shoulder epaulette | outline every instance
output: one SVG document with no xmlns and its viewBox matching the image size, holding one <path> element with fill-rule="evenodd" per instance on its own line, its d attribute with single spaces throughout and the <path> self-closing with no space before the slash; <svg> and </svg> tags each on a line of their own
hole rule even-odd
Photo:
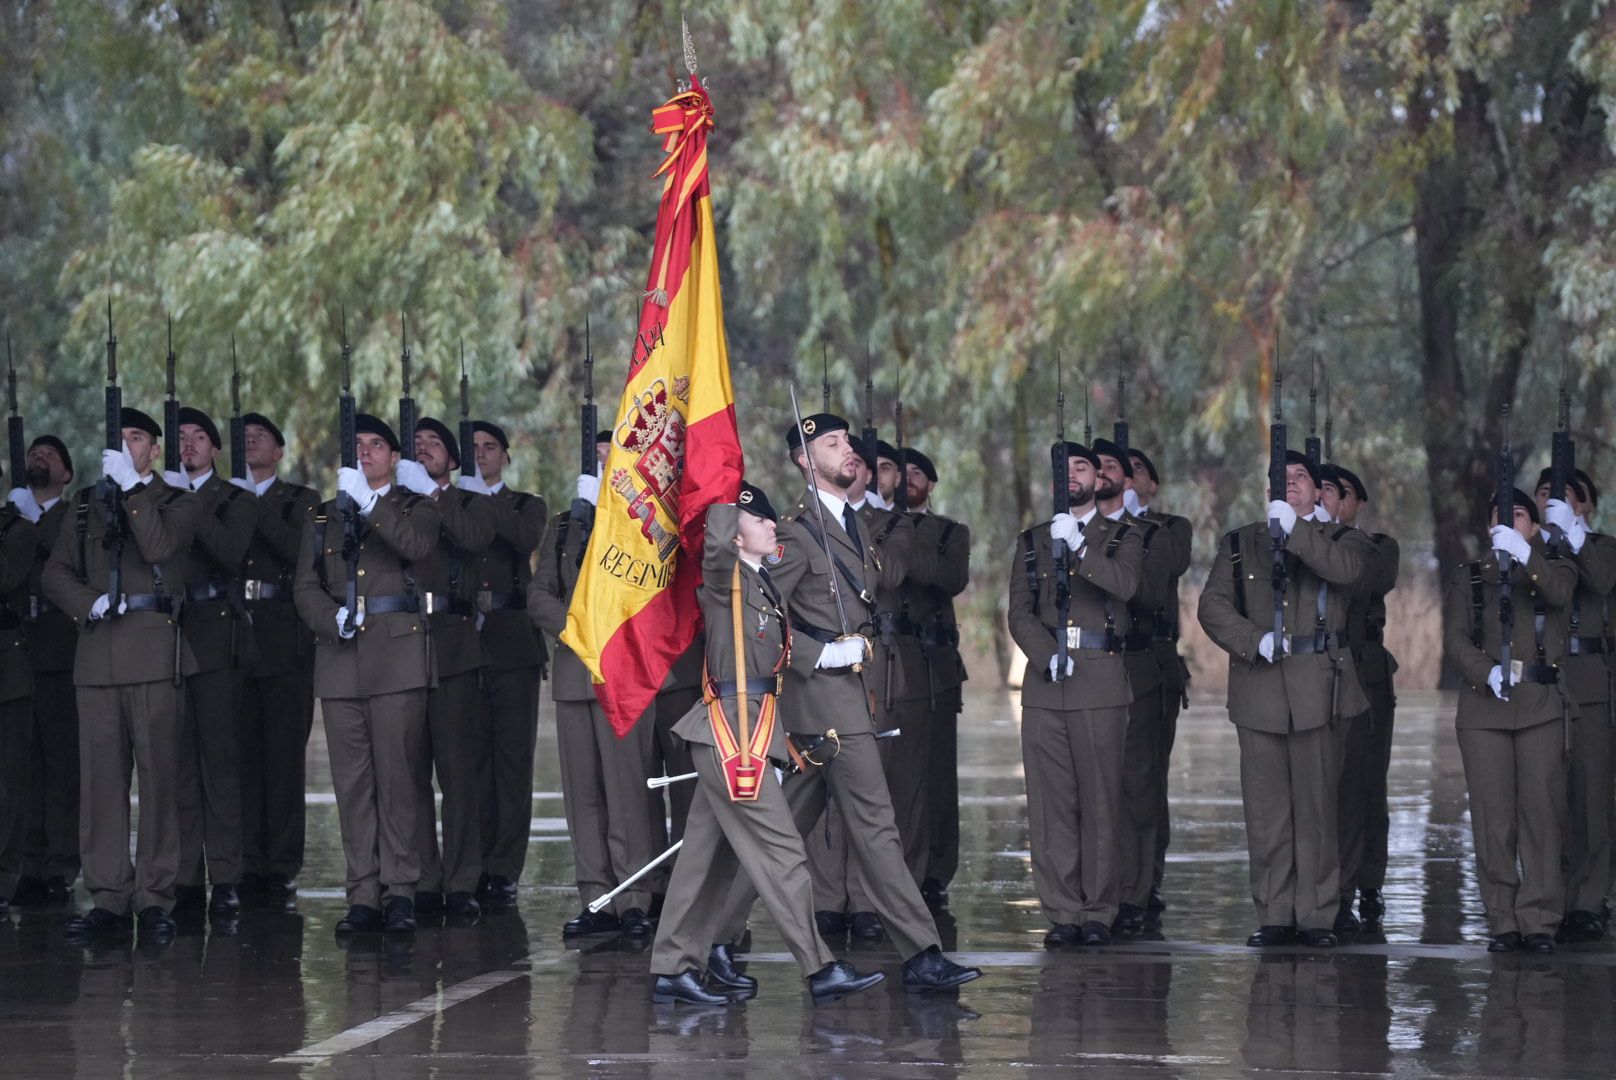
<svg viewBox="0 0 1616 1080">
<path fill-rule="evenodd" d="M 424 496 L 413 493 L 408 493 L 403 496 L 402 501 L 401 512 L 408 513 L 418 504 L 423 500 Z"/>
</svg>

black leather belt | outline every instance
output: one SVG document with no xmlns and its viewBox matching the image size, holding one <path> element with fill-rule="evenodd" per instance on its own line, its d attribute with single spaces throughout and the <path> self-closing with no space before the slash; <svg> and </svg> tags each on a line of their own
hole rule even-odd
<svg viewBox="0 0 1616 1080">
<path fill-rule="evenodd" d="M 1289 635 L 1286 642 L 1286 655 L 1303 655 L 1327 652 L 1333 643 L 1339 643 L 1336 635 L 1325 634 Z"/>
<path fill-rule="evenodd" d="M 1558 683 L 1558 670 L 1555 666 L 1536 664 L 1523 664 L 1521 676 L 1517 683 L 1531 683 L 1547 685 L 1554 685 Z"/>
<path fill-rule="evenodd" d="M 358 601 L 358 611 L 370 615 L 381 615 L 404 612 L 415 613 L 420 612 L 420 597 L 412 595 L 384 595 L 382 596 L 359 596 Z"/>
<path fill-rule="evenodd" d="M 291 589 L 281 583 L 254 579 L 243 582 L 244 598 L 248 602 L 273 600 L 284 602 L 292 601 Z"/>
<path fill-rule="evenodd" d="M 229 594 L 228 587 L 223 587 L 210 583 L 198 585 L 190 585 L 186 591 L 186 596 L 189 601 L 196 602 L 202 602 L 214 600 L 229 600 Z"/>
<path fill-rule="evenodd" d="M 1606 644 L 1605 639 L 1597 637 L 1571 637 L 1568 641 L 1568 654 L 1573 655 L 1600 655 L 1606 653 Z"/>
<path fill-rule="evenodd" d="M 777 683 L 775 679 L 749 678 L 746 682 L 746 692 L 752 696 L 774 695 L 777 691 Z M 709 686 L 715 696 L 722 698 L 733 697 L 736 693 L 736 681 L 710 681 Z"/>
<path fill-rule="evenodd" d="M 497 610 L 526 610 L 526 600 L 524 594 L 517 592 L 503 592 L 481 591 L 477 594 L 476 605 L 479 610 L 486 612 Z"/>
<path fill-rule="evenodd" d="M 476 611 L 472 601 L 446 593 L 423 593 L 420 598 L 425 611 L 429 614 L 446 614 L 467 617 L 475 617 Z"/>
<path fill-rule="evenodd" d="M 1084 649 L 1116 652 L 1121 640 L 1114 632 L 1089 630 L 1073 626 L 1065 629 L 1068 649 Z M 1058 642 L 1060 631 L 1052 628 L 1051 632 Z"/>
<path fill-rule="evenodd" d="M 166 595 L 152 594 L 128 594 L 122 597 L 122 602 L 127 612 L 150 611 L 172 614 L 174 610 L 174 605 L 172 599 Z"/>
<path fill-rule="evenodd" d="M 801 633 L 823 644 L 830 644 L 838 640 L 841 635 L 834 632 L 792 619 L 791 626 L 794 631 Z"/>
</svg>

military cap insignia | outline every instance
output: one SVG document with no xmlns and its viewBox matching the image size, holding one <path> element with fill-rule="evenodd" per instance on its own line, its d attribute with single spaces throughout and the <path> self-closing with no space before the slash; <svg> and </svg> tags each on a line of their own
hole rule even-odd
<svg viewBox="0 0 1616 1080">
<path fill-rule="evenodd" d="M 754 497 L 752 492 L 743 490 L 738 497 L 738 503 L 743 506 L 751 504 Z"/>
<path fill-rule="evenodd" d="M 803 422 L 803 430 L 806 436 L 812 436 L 815 432 L 818 424 L 812 419 L 808 419 Z"/>
</svg>

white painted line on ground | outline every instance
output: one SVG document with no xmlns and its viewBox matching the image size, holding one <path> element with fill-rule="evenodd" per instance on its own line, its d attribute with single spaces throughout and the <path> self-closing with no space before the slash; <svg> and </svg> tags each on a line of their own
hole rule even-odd
<svg viewBox="0 0 1616 1080">
<path fill-rule="evenodd" d="M 538 952 L 527 957 L 526 966 L 485 973 L 445 988 L 439 992 L 276 1059 L 272 1063 L 309 1065 L 322 1063 L 336 1056 L 373 1043 L 416 1023 L 435 1016 L 453 1006 L 529 975 L 533 968 L 555 966 L 559 958 L 542 959 Z"/>
</svg>

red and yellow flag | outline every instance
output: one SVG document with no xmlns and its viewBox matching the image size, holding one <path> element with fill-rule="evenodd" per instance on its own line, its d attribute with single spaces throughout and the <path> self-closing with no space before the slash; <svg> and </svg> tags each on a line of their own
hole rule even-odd
<svg viewBox="0 0 1616 1080">
<path fill-rule="evenodd" d="M 706 88 L 693 76 L 690 87 L 653 112 L 653 133 L 663 136 L 666 159 L 656 175 L 665 177 L 656 226 L 655 246 L 630 369 L 617 414 L 591 535 L 561 639 L 589 668 L 606 715 L 620 737 L 630 729 L 649 706 L 675 660 L 702 629 L 697 599 L 706 511 L 712 503 L 735 501 L 744 470 L 728 364 L 708 170 L 707 137 L 715 122 Z"/>
</svg>

